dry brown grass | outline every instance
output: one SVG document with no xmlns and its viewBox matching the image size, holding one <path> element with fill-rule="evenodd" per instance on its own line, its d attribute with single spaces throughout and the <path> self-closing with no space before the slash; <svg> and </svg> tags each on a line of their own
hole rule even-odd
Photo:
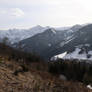
<svg viewBox="0 0 92 92">
<path fill-rule="evenodd" d="M 59 77 L 54 77 L 47 72 L 39 71 L 30 68 L 30 71 L 22 73 L 19 73 L 18 76 L 15 76 L 13 73 L 14 71 L 20 67 L 20 66 L 21 65 L 16 62 L 10 61 L 6 61 L 8 60 L 4 59 L 4 62 L 0 63 L 0 92 L 90 92 L 92 91 L 88 89 L 81 83 L 77 83 L 77 82 L 75 83 L 67 81 L 63 81 L 59 79 L 57 78 Z"/>
<path fill-rule="evenodd" d="M 44 63 L 40 62 L 36 63 L 32 63 L 28 65 L 25 63 L 26 65 L 24 66 L 28 67 L 29 71 L 27 72 L 19 72 L 18 75 L 14 75 L 14 73 L 18 68 L 19 70 L 21 66 L 20 66 L 22 62 L 19 62 L 13 59 L 10 60 L 12 61 L 8 61 L 8 58 L 14 50 L 12 48 L 8 47 L 4 46 L 6 47 L 1 46 L 1 45 L 0 43 L 1 48 L 0 46 L 0 55 L 3 57 L 0 57 L 0 92 L 92 92 L 92 90 L 87 89 L 86 86 L 85 86 L 81 83 L 76 82 L 74 83 L 71 81 L 66 81 L 60 80 L 58 76 L 54 76 L 47 72 L 46 71 L 47 68 Z"/>
</svg>

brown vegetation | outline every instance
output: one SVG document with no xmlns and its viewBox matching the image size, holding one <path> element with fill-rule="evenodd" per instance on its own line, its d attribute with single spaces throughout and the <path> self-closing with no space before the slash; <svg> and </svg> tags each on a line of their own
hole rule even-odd
<svg viewBox="0 0 92 92">
<path fill-rule="evenodd" d="M 13 63 L 9 61 L 5 60 L 5 61 L 0 63 L 0 85 L 1 83 L 0 88 L 0 92 L 90 92 L 92 91 L 88 89 L 81 83 L 73 83 L 72 81 L 68 82 L 70 81 L 63 81 L 53 76 L 47 72 L 38 71 L 33 69 L 30 69 L 30 71 L 20 72 L 19 72 L 17 76 L 13 73 L 17 70 L 15 69 L 21 69 L 20 66 L 21 68 L 20 64 L 16 63 Z"/>
<path fill-rule="evenodd" d="M 44 61 L 37 56 L 31 54 L 23 53 L 25 52 L 20 52 L 11 48 L 1 44 L 0 47 L 0 92 L 91 92 L 84 84 L 80 82 L 68 81 L 64 81 L 60 79 L 57 73 L 53 75 L 52 74 L 48 72 L 49 67 L 48 66 L 49 64 L 44 62 Z M 86 80 L 86 77 L 85 78 Z"/>
</svg>

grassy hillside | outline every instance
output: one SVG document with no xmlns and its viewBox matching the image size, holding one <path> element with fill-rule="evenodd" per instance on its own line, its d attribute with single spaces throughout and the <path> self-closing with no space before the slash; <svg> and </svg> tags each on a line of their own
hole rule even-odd
<svg viewBox="0 0 92 92">
<path fill-rule="evenodd" d="M 34 55 L 30 54 L 28 54 L 14 50 L 11 48 L 1 44 L 0 47 L 0 92 L 91 92 L 83 83 L 75 81 L 75 82 L 71 80 L 72 81 L 65 81 L 59 78 L 58 74 L 53 74 L 49 72 L 48 73 L 49 68 L 49 64 L 44 62 L 43 60 L 38 57 Z"/>
</svg>

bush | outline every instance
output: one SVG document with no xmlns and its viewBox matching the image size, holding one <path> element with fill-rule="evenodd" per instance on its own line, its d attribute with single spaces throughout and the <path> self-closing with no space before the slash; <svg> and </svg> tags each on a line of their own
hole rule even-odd
<svg viewBox="0 0 92 92">
<path fill-rule="evenodd" d="M 65 61 L 67 60 L 64 61 L 60 60 L 62 61 L 51 62 L 49 65 L 49 72 L 53 74 L 57 74 L 58 75 L 63 74 L 68 78 L 66 79 L 71 80 L 78 81 L 86 83 L 89 82 L 90 83 L 91 82 L 92 84 L 92 65 L 89 64 L 83 61 L 81 62 L 76 61 L 78 60 L 69 60 Z"/>
</svg>

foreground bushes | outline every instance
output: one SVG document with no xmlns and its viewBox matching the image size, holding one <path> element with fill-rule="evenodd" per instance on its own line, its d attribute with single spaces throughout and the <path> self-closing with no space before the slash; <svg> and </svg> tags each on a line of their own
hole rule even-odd
<svg viewBox="0 0 92 92">
<path fill-rule="evenodd" d="M 12 59 L 16 61 L 21 61 L 25 62 L 25 61 L 29 63 L 30 61 L 30 63 L 33 62 L 37 62 L 41 61 L 41 59 L 38 55 L 29 53 L 25 53 L 24 51 L 20 51 L 17 49 L 15 49 L 11 47 L 4 44 L 0 43 L 0 55 L 2 56 L 3 54 L 4 57 L 7 56 L 9 60 L 13 60 Z"/>
<path fill-rule="evenodd" d="M 62 74 L 66 76 L 68 80 L 79 81 L 86 83 L 84 84 L 92 83 L 92 64 L 90 64 L 84 61 L 79 62 L 78 60 L 57 60 L 59 61 L 51 62 L 49 65 L 49 72 L 53 74 L 58 75 Z"/>
<path fill-rule="evenodd" d="M 53 62 L 55 61 L 51 62 L 47 62 L 49 63 L 43 61 L 39 56 L 33 54 L 22 52 L 24 51 L 19 51 L 12 48 L 8 46 L 0 44 L 0 53 L 1 57 L 3 55 L 4 57 L 7 56 L 9 61 L 13 61 L 17 62 L 16 61 L 20 63 L 20 65 L 24 65 L 24 67 L 30 68 L 30 66 L 33 70 L 33 68 L 39 70 L 43 71 L 47 71 L 55 75 L 61 75 L 61 74 L 67 77 L 68 80 L 79 81 L 84 82 L 86 84 L 92 83 L 92 64 L 87 63 L 86 61 L 70 60 L 60 60 Z M 34 64 L 30 64 L 32 63 L 34 62 Z M 19 72 L 19 71 L 20 70 L 16 71 Z"/>
</svg>

